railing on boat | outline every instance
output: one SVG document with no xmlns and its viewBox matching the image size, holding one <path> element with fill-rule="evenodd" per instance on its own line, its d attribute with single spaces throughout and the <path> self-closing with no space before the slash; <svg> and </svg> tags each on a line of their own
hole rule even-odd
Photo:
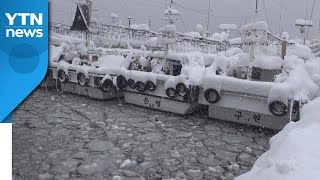
<svg viewBox="0 0 320 180">
<path fill-rule="evenodd" d="M 161 34 L 152 31 L 146 30 L 140 30 L 128 28 L 129 27 L 110 25 L 100 25 L 98 26 L 94 26 L 91 31 L 95 40 L 95 36 L 99 36 L 96 39 L 100 41 L 105 40 L 110 42 L 114 42 L 114 44 L 121 44 L 121 43 L 125 45 L 129 42 L 130 45 L 137 46 L 139 49 L 141 45 L 145 45 L 145 43 L 149 38 L 154 37 L 161 37 Z M 184 51 L 193 50 L 198 50 L 204 52 L 212 52 L 223 51 L 227 49 L 227 45 L 225 43 L 205 38 L 192 37 L 184 34 L 179 33 L 175 33 L 176 40 L 177 42 L 175 46 L 176 49 L 183 49 Z M 70 30 L 70 27 L 66 25 L 57 23 L 51 23 L 49 28 L 51 32 L 69 36 L 82 39 L 85 39 L 87 33 L 83 31 L 76 31 Z"/>
</svg>

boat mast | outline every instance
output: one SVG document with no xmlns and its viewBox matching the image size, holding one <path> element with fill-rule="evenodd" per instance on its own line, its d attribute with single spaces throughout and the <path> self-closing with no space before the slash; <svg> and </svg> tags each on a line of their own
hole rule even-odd
<svg viewBox="0 0 320 180">
<path fill-rule="evenodd" d="M 88 25 L 88 31 L 86 33 L 86 47 L 88 48 L 90 46 L 91 42 L 91 38 L 92 36 L 90 31 L 91 27 L 92 9 L 92 0 L 86 0 L 86 2 L 88 6 L 89 11 L 88 14 L 88 23 L 87 21 Z"/>
<path fill-rule="evenodd" d="M 255 57 L 255 52 L 256 40 L 256 36 L 257 34 L 256 29 L 253 29 L 252 34 L 252 41 L 251 45 L 250 58 L 250 62 L 252 62 L 254 61 Z M 255 23 L 256 19 L 257 20 L 259 10 L 258 12 L 258 0 L 256 0 L 255 9 L 255 15 L 254 22 L 251 23 Z M 249 67 L 247 75 L 247 79 L 249 80 L 251 79 L 252 67 L 251 63 L 250 63 L 250 67 Z"/>
<path fill-rule="evenodd" d="M 211 4 L 211 0 L 209 0 L 209 4 L 207 18 L 207 31 L 209 31 L 210 18 Z"/>
</svg>

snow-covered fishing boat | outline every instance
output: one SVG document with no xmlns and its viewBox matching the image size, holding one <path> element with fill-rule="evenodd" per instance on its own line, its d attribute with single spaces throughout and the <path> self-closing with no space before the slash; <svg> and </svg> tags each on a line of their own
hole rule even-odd
<svg viewBox="0 0 320 180">
<path fill-rule="evenodd" d="M 268 32 L 268 25 L 263 21 L 249 24 L 243 27 L 243 37 L 234 37 L 230 39 L 228 33 L 238 30 L 237 25 L 229 24 L 223 24 L 219 26 L 223 33 L 214 33 L 210 38 L 208 32 L 204 32 L 202 26 L 197 26 L 200 32 L 178 33 L 174 24 L 180 12 L 172 8 L 165 10 L 166 25 L 159 29 L 160 33 L 151 31 L 144 25 L 142 29 L 137 25 L 128 28 L 120 25 L 102 25 L 92 21 L 91 12 L 92 2 L 88 1 L 84 3 L 78 3 L 75 18 L 71 27 L 58 24 L 51 24 L 51 60 L 48 74 L 45 82 L 47 86 L 55 86 L 60 93 L 64 91 L 99 99 L 108 99 L 124 95 L 125 102 L 144 107 L 180 114 L 186 114 L 191 113 L 204 105 L 208 107 L 208 116 L 212 118 L 275 129 L 282 129 L 289 121 L 298 121 L 300 107 L 314 97 L 315 92 L 312 83 L 303 82 L 297 75 L 305 71 L 295 69 L 293 64 L 308 59 L 312 56 L 311 50 L 306 46 L 289 42 L 287 36 L 280 38 Z M 297 90 L 303 85 L 307 86 L 301 91 Z"/>
<path fill-rule="evenodd" d="M 187 66 L 181 63 L 180 58 L 184 59 L 182 54 L 171 54 L 171 59 L 165 59 L 161 58 L 161 54 L 159 54 L 160 58 L 154 56 L 148 62 L 149 55 L 147 59 L 143 56 L 137 57 L 136 55 L 131 54 L 127 57 L 132 58 L 132 60 L 126 73 L 123 75 L 127 82 L 124 95 L 125 99 L 125 102 L 137 105 L 155 109 L 184 115 L 193 112 L 199 108 L 198 99 L 198 86 L 195 84 L 188 81 L 189 77 L 184 73 L 182 72 Z M 143 67 L 139 69 L 140 64 L 136 64 L 144 60 Z M 186 61 L 188 61 L 188 56 L 184 56 Z M 138 71 L 143 69 L 150 69 L 146 71 Z M 138 67 L 138 69 L 134 67 Z"/>
<path fill-rule="evenodd" d="M 73 50 L 66 43 L 58 47 L 51 45 L 50 50 L 51 52 L 50 65 L 46 82 L 49 82 L 52 86 L 55 82 L 55 86 L 59 92 L 68 92 L 86 96 L 97 99 L 109 99 L 117 97 L 122 94 L 113 86 L 117 76 L 121 72 L 120 65 L 124 59 L 124 57 L 120 55 L 107 55 L 106 52 L 98 51 L 91 51 L 84 47 L 80 50 Z"/>
<path fill-rule="evenodd" d="M 246 25 L 243 28 L 248 36 L 244 38 L 243 53 L 227 57 L 220 57 L 221 60 L 217 59 L 204 75 L 203 85 L 200 87 L 199 104 L 209 105 L 209 117 L 216 119 L 224 120 L 274 129 L 279 130 L 283 128 L 289 121 L 299 121 L 299 112 L 302 105 L 316 96 L 317 90 L 310 81 L 301 79 L 307 71 L 301 67 L 295 66 L 303 61 L 299 54 L 311 54 L 311 50 L 307 47 L 299 44 L 295 45 L 291 44 L 288 50 L 290 56 L 286 56 L 287 51 L 286 46 L 289 44 L 283 39 L 280 48 L 282 53 L 279 57 L 277 41 L 268 42 L 268 37 L 267 26 L 265 22 L 259 22 Z M 209 73 L 210 71 L 220 75 Z"/>
</svg>

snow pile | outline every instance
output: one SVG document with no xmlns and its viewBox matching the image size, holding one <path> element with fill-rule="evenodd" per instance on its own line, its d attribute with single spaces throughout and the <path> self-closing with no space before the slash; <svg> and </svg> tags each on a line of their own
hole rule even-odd
<svg viewBox="0 0 320 180">
<path fill-rule="evenodd" d="M 252 23 L 245 25 L 242 27 L 244 30 L 251 31 L 266 31 L 268 30 L 268 26 L 266 22 L 264 21 L 260 21 L 258 22 Z"/>
<path fill-rule="evenodd" d="M 307 71 L 308 72 L 310 77 L 313 81 L 314 82 L 320 87 L 320 59 L 312 59 L 314 60 L 310 60 L 305 64 Z"/>
<path fill-rule="evenodd" d="M 166 25 L 158 30 L 161 32 L 164 33 L 172 33 L 176 32 L 176 26 L 172 24 L 168 25 Z"/>
<path fill-rule="evenodd" d="M 242 50 L 239 48 L 230 48 L 226 51 L 225 51 L 224 55 L 228 57 L 234 56 L 234 55 L 242 53 Z"/>
<path fill-rule="evenodd" d="M 83 44 L 85 43 L 85 39 L 80 37 L 73 37 L 66 34 L 67 35 L 58 34 L 54 32 L 51 32 L 50 37 L 50 43 L 53 44 L 58 45 L 62 42 L 69 44 L 69 45 L 74 44 Z M 81 36 L 81 34 L 79 31 L 79 36 Z"/>
<path fill-rule="evenodd" d="M 287 55 L 294 55 L 305 60 L 307 60 L 313 58 L 314 56 L 311 49 L 308 47 L 304 45 L 300 44 L 299 45 L 298 43 L 293 46 L 288 48 L 287 53 Z"/>
<path fill-rule="evenodd" d="M 144 30 L 148 31 L 149 29 L 149 25 L 147 24 L 134 24 L 130 26 L 132 29 L 139 30 Z"/>
<path fill-rule="evenodd" d="M 267 41 L 267 36 L 265 35 L 258 35 L 255 37 L 252 35 L 248 36 L 247 36 L 243 38 L 243 42 L 248 43 L 266 43 Z"/>
<path fill-rule="evenodd" d="M 59 62 L 60 58 L 64 53 L 65 52 L 70 52 L 70 46 L 63 42 L 59 44 L 61 45 L 57 47 L 57 46 L 50 45 L 49 50 L 50 51 L 49 64 L 50 67 L 57 67 L 57 63 Z"/>
<path fill-rule="evenodd" d="M 242 44 L 242 39 L 240 38 L 232 38 L 234 39 L 230 39 L 229 42 L 231 45 L 235 45 Z"/>
<path fill-rule="evenodd" d="M 122 56 L 110 55 L 106 55 L 108 56 L 103 56 L 98 59 L 98 67 L 102 67 L 115 68 L 120 68 L 122 63 L 124 62 L 125 58 Z"/>
<path fill-rule="evenodd" d="M 253 62 L 253 67 L 257 67 L 263 69 L 273 70 L 277 70 L 281 69 L 283 64 L 283 60 L 280 57 L 276 56 L 272 56 L 258 55 Z"/>
<path fill-rule="evenodd" d="M 63 46 L 58 47 L 51 45 L 50 46 L 50 50 L 49 48 L 50 52 L 50 60 L 49 58 L 50 62 L 49 60 L 50 63 L 54 62 L 58 62 L 60 58 L 60 57 L 63 53 L 64 49 Z"/>
<path fill-rule="evenodd" d="M 296 25 L 301 26 L 313 26 L 313 22 L 309 20 L 299 19 L 296 20 Z"/>
<path fill-rule="evenodd" d="M 209 39 L 219 41 L 228 41 L 229 37 L 229 34 L 228 34 L 224 32 L 220 33 L 222 34 L 218 33 L 214 33 Z"/>
<path fill-rule="evenodd" d="M 205 32 L 204 31 L 204 27 L 200 24 L 197 24 L 195 28 L 195 31 L 201 33 Z"/>
<path fill-rule="evenodd" d="M 264 180 L 297 180 L 306 179 L 311 180 L 320 177 L 319 165 L 320 159 L 320 143 L 316 143 L 320 140 L 320 113 L 319 109 L 320 105 L 320 98 L 318 98 L 307 104 L 302 109 L 300 122 L 291 122 L 279 133 L 270 140 L 270 150 L 261 156 L 255 163 L 251 171 L 241 176 L 236 178 L 236 180 L 257 180 L 255 179 Z"/>
<path fill-rule="evenodd" d="M 282 32 L 281 37 L 283 39 L 288 40 L 289 38 L 290 37 L 288 32 Z"/>
<path fill-rule="evenodd" d="M 183 34 L 194 38 L 195 37 L 201 38 L 202 37 L 200 33 L 198 32 L 191 31 L 193 32 L 188 32 Z"/>
<path fill-rule="evenodd" d="M 284 67 L 283 72 L 276 77 L 275 82 L 277 82 L 271 90 L 268 98 L 269 102 L 275 100 L 279 100 L 286 103 L 288 99 L 291 99 L 304 102 L 308 102 L 316 97 L 319 92 L 319 87 L 311 78 L 308 73 L 305 65 L 302 59 L 300 59 L 294 56 L 285 56 Z"/>
<path fill-rule="evenodd" d="M 219 29 L 224 30 L 237 30 L 238 29 L 237 25 L 233 24 L 220 24 L 219 27 Z"/>
<path fill-rule="evenodd" d="M 188 83 L 195 85 L 198 85 L 202 84 L 203 77 L 205 69 L 205 64 L 203 56 L 200 54 L 194 54 L 194 56 L 189 57 L 189 59 L 187 63 L 186 62 L 182 63 L 182 66 L 181 75 L 188 77 Z"/>
</svg>

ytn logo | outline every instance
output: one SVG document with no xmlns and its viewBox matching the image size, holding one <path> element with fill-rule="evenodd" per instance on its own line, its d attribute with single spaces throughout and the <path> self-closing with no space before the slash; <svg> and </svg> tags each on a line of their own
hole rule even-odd
<svg viewBox="0 0 320 180">
<path fill-rule="evenodd" d="M 24 38 L 24 37 L 28 38 L 28 37 L 32 38 L 34 37 L 39 38 L 43 37 L 43 31 L 42 27 L 43 23 L 43 15 L 44 14 L 40 13 L 37 15 L 34 13 L 16 13 L 12 14 L 8 13 L 5 13 L 9 23 L 6 27 L 6 37 L 9 38 Z"/>
</svg>

